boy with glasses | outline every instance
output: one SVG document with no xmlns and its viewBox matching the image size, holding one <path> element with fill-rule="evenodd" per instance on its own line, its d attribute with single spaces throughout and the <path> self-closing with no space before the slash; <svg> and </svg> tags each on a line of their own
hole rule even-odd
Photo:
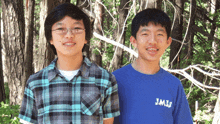
<svg viewBox="0 0 220 124">
<path fill-rule="evenodd" d="M 82 53 L 85 44 L 88 43 L 91 37 L 90 21 L 87 15 L 74 5 L 69 3 L 65 3 L 55 7 L 45 20 L 45 34 L 46 38 L 57 57 L 56 59 L 52 61 L 50 65 L 38 72 L 30 76 L 25 87 L 24 96 L 19 116 L 21 123 L 48 124 L 112 124 L 115 116 L 120 115 L 117 88 L 117 84 L 114 76 L 110 73 L 95 64 L 90 62 L 88 58 L 84 57 Z"/>
</svg>

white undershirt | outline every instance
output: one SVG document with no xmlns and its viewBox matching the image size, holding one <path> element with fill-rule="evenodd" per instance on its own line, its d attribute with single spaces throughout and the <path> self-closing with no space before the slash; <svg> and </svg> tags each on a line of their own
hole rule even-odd
<svg viewBox="0 0 220 124">
<path fill-rule="evenodd" d="M 59 70 L 62 75 L 69 80 L 70 80 L 78 73 L 79 69 L 78 70 L 68 71 L 63 70 Z"/>
</svg>

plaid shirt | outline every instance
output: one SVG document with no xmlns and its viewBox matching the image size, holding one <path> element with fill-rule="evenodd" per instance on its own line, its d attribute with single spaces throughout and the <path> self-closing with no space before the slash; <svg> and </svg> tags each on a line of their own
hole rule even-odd
<svg viewBox="0 0 220 124">
<path fill-rule="evenodd" d="M 69 81 L 65 77 L 61 75 L 59 71 L 56 67 L 56 59 L 48 66 L 42 70 L 30 76 L 25 87 L 24 96 L 19 116 L 20 119 L 33 123 L 46 124 L 103 124 L 103 118 L 111 118 L 120 115 L 119 109 L 118 90 L 117 84 L 115 78 L 112 74 L 108 72 L 104 69 L 99 67 L 95 64 L 90 62 L 85 56 L 84 61 L 79 71 L 75 77 Z"/>
</svg>

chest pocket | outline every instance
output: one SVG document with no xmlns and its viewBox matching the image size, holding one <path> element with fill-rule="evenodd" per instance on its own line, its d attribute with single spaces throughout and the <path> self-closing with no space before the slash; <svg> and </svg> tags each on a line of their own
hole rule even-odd
<svg viewBox="0 0 220 124">
<path fill-rule="evenodd" d="M 83 114 L 90 115 L 99 116 L 100 105 L 100 101 L 101 97 L 100 99 L 101 96 L 99 88 L 96 86 L 95 82 L 90 82 L 92 83 L 82 83 L 81 86 L 81 110 Z"/>
</svg>

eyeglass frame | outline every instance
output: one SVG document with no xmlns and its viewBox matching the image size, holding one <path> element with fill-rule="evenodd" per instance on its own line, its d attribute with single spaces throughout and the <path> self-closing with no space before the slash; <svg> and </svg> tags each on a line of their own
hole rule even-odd
<svg viewBox="0 0 220 124">
<path fill-rule="evenodd" d="M 85 29 L 81 28 L 58 28 L 51 31 L 54 31 L 58 34 L 62 35 L 66 35 L 69 31 L 73 34 L 79 34 L 83 33 L 83 29 L 84 30 L 87 30 L 84 28 Z M 57 31 L 62 31 L 62 33 L 58 33 Z M 78 33 L 80 32 L 77 33 L 76 31 L 82 31 L 82 32 Z M 63 33 L 63 31 L 64 31 L 64 32 Z"/>
</svg>

